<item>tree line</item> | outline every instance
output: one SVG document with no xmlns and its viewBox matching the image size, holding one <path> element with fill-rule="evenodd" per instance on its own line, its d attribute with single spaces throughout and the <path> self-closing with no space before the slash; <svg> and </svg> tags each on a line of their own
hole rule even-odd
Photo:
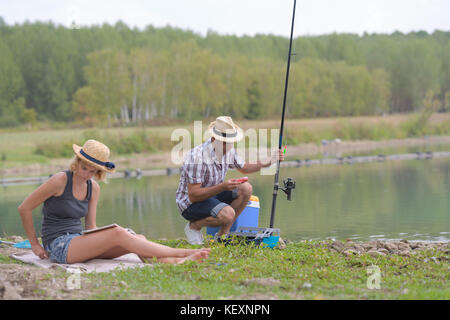
<svg viewBox="0 0 450 320">
<path fill-rule="evenodd" d="M 39 121 L 60 122 L 78 122 L 85 125 L 136 123 L 156 119 L 181 119 L 190 120 L 227 114 L 237 118 L 257 119 L 280 115 L 289 40 L 285 37 L 270 35 L 240 36 L 222 35 L 212 32 L 202 36 L 193 32 L 170 27 L 157 28 L 150 25 L 143 30 L 129 27 L 122 22 L 73 29 L 47 22 L 26 23 L 9 26 L 0 18 L 0 127 L 12 126 Z M 436 31 L 431 34 L 424 32 L 381 34 L 332 34 L 320 36 L 305 36 L 294 38 L 294 49 L 289 86 L 288 116 L 298 118 L 314 117 L 367 115 L 416 111 L 422 108 L 424 100 L 431 92 L 441 111 L 450 111 L 450 32 Z"/>
</svg>

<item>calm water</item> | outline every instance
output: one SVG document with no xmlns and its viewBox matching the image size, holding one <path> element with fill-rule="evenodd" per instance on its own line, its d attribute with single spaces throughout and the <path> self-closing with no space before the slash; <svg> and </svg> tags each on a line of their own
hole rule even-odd
<svg viewBox="0 0 450 320">
<path fill-rule="evenodd" d="M 333 238 L 338 239 L 350 238 L 359 240 L 378 239 L 396 239 L 450 241 L 450 159 L 434 159 L 429 160 L 394 161 L 348 165 L 327 165 L 285 169 L 281 169 L 281 178 L 292 177 L 297 181 L 292 201 L 287 201 L 283 192 L 279 193 L 274 227 L 280 228 L 282 237 L 292 240 Z M 168 177 L 148 177 L 140 179 L 111 179 L 108 184 L 102 184 L 102 190 L 97 212 L 97 226 L 114 223 L 129 227 L 151 239 L 184 237 L 183 228 L 187 222 L 179 215 L 175 202 L 175 192 L 178 184 L 179 176 Z M 2 187 L 0 194 L 0 234 L 15 235 L 25 235 L 16 208 L 29 193 L 38 186 L 22 186 Z M 254 174 L 249 176 L 254 188 L 254 194 L 259 196 L 261 204 L 259 226 L 264 227 L 269 225 L 273 183 L 273 176 L 263 176 Z M 42 216 L 41 207 L 33 212 L 34 223 L 39 235 Z M 229 172 L 228 177 L 238 177 L 238 172 Z"/>
</svg>

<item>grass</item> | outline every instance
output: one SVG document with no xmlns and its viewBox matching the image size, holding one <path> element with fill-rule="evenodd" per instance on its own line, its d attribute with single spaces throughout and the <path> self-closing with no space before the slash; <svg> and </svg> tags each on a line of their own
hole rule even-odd
<svg viewBox="0 0 450 320">
<path fill-rule="evenodd" d="M 71 147 L 72 143 L 82 144 L 86 140 L 91 138 L 99 140 L 108 145 L 112 151 L 113 156 L 123 155 L 160 153 L 170 151 L 177 142 L 170 141 L 171 133 L 178 128 L 184 128 L 193 131 L 193 124 L 180 124 L 148 127 L 108 128 L 84 129 L 55 129 L 34 131 L 0 130 L 0 168 L 16 168 L 24 165 L 39 164 L 47 164 L 55 158 L 68 158 L 72 156 Z M 297 145 L 301 143 L 314 143 L 319 145 L 323 139 L 328 140 L 338 138 L 342 140 L 374 140 L 397 139 L 427 135 L 450 135 L 450 114 L 435 114 L 431 116 L 427 123 L 420 128 L 416 126 L 419 114 L 404 115 L 376 116 L 295 120 L 287 119 L 285 129 L 288 145 Z M 279 120 L 242 120 L 236 122 L 244 129 L 279 128 Z M 202 129 L 205 130 L 209 122 L 205 122 Z"/>
<path fill-rule="evenodd" d="M 17 262 L 19 262 L 15 260 L 6 255 L 2 254 L 0 254 L 0 264 L 12 264 Z"/>
<path fill-rule="evenodd" d="M 120 270 L 108 273 L 81 274 L 80 290 L 66 290 L 65 285 L 68 274 L 62 271 L 58 271 L 38 276 L 35 285 L 26 277 L 21 281 L 34 289 L 34 298 L 46 299 L 50 298 L 48 290 L 56 280 L 60 285 L 58 289 L 65 299 L 192 299 L 214 300 L 255 299 L 263 300 L 270 299 L 296 300 L 301 299 L 393 299 L 450 300 L 450 288 L 448 274 L 450 266 L 448 253 L 429 248 L 409 256 L 390 255 L 374 257 L 366 254 L 362 255 L 345 256 L 327 248 L 332 241 L 304 241 L 302 242 L 288 242 L 285 249 L 270 249 L 253 246 L 239 245 L 226 246 L 218 243 L 206 244 L 212 248 L 210 256 L 204 263 L 189 262 L 179 265 L 164 264 L 155 262 L 142 268 Z M 369 275 L 368 268 L 374 265 L 381 270 L 379 289 L 369 289 L 367 283 Z M 20 273 L 19 267 L 24 264 L 12 259 L 4 254 L 0 254 L 0 264 L 9 265 Z M 184 240 L 158 240 L 157 242 L 174 247 L 193 248 Z M 43 272 L 42 268 L 27 268 L 27 272 Z"/>
<path fill-rule="evenodd" d="M 267 299 L 271 298 L 282 299 L 450 299 L 450 291 L 448 272 L 448 259 L 444 253 L 430 250 L 419 253 L 411 257 L 392 256 L 380 257 L 363 256 L 345 257 L 338 253 L 329 251 L 325 242 L 311 241 L 303 242 L 289 243 L 285 250 L 273 249 L 263 249 L 251 246 L 226 246 L 213 243 L 210 258 L 205 263 L 199 264 L 191 262 L 179 265 L 156 264 L 139 269 L 87 275 L 88 282 L 95 285 L 91 288 L 91 299 L 135 299 L 148 298 L 169 299 Z M 377 265 L 381 270 L 381 289 L 367 289 L 367 268 L 372 265 Z M 164 241 L 164 243 L 173 246 L 185 246 L 182 241 Z M 435 259 L 441 259 L 441 263 L 435 263 Z"/>
</svg>

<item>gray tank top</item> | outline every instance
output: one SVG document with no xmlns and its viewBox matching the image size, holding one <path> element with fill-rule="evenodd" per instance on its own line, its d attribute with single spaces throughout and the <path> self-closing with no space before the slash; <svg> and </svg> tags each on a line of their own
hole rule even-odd
<svg viewBox="0 0 450 320">
<path fill-rule="evenodd" d="M 81 218 L 86 216 L 88 212 L 88 206 L 92 193 L 92 184 L 91 180 L 87 180 L 87 194 L 85 200 L 78 200 L 73 195 L 72 188 L 73 174 L 70 170 L 66 170 L 67 182 L 63 194 L 57 197 L 53 196 L 44 201 L 43 210 L 42 233 L 42 239 L 44 247 L 45 247 L 58 237 L 66 234 L 81 233 L 83 229 L 81 221 Z"/>
</svg>

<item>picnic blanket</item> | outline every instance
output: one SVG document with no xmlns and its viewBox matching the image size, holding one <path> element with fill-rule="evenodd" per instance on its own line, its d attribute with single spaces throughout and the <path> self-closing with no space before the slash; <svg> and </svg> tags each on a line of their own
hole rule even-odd
<svg viewBox="0 0 450 320">
<path fill-rule="evenodd" d="M 140 267 L 148 265 L 142 262 L 136 254 L 131 253 L 112 259 L 93 259 L 83 263 L 65 264 L 60 264 L 52 262 L 48 259 L 41 259 L 32 252 L 28 251 L 26 252 L 22 252 L 11 254 L 10 257 L 17 260 L 43 268 L 49 269 L 52 268 L 61 268 L 68 272 L 73 273 L 109 272 L 113 270 Z"/>
</svg>

